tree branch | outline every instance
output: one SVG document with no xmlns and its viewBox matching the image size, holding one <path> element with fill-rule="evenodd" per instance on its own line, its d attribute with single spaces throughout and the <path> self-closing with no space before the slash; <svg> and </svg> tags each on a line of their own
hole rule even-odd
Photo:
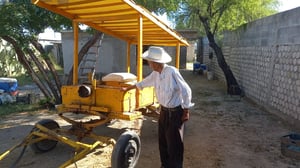
<svg viewBox="0 0 300 168">
<path fill-rule="evenodd" d="M 55 99 L 55 101 L 57 104 L 60 100 L 60 95 L 59 97 L 58 92 L 55 86 L 54 88 L 53 85 L 50 80 L 45 70 L 45 69 L 36 56 L 32 50 L 28 48 L 25 49 L 25 50 L 29 55 L 37 67 L 38 67 L 39 71 L 41 74 L 43 78 L 46 82 L 48 86 L 48 87 L 42 82 L 40 83 L 42 83 L 44 87 L 43 87 L 45 90 L 46 93 L 47 91 L 50 96 L 52 94 L 47 90 L 50 89 Z"/>
<path fill-rule="evenodd" d="M 47 55 L 45 58 L 44 56 L 44 59 L 48 67 L 49 68 L 52 75 L 56 84 L 57 89 L 60 90 L 61 86 L 61 83 L 57 72 L 53 64 Z M 46 53 L 44 49 L 41 44 L 37 41 L 36 40 L 32 40 L 30 41 L 33 46 L 39 51 L 41 55 L 46 55 Z"/>
<path fill-rule="evenodd" d="M 104 33 L 100 32 L 97 31 L 89 41 L 83 46 L 78 54 L 78 64 L 79 62 L 79 65 L 82 60 L 85 54 L 87 53 L 91 46 L 93 46 L 97 41 L 98 40 L 101 38 L 102 39 L 104 35 Z M 71 84 L 73 79 L 73 66 L 75 65 L 73 65 L 69 73 L 69 78 L 68 76 L 67 84 Z"/>
</svg>

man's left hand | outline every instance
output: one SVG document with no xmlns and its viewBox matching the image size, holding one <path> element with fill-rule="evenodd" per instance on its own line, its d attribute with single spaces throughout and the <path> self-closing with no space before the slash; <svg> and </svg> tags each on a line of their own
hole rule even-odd
<svg viewBox="0 0 300 168">
<path fill-rule="evenodd" d="M 185 121 L 189 120 L 189 109 L 183 109 L 182 122 L 186 122 Z"/>
</svg>

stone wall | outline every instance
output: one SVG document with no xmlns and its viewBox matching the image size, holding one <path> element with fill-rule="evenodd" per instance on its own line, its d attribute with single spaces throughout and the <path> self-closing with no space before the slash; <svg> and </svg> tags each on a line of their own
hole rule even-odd
<svg viewBox="0 0 300 168">
<path fill-rule="evenodd" d="M 287 116 L 293 119 L 300 120 L 300 7 L 292 10 L 288 11 L 264 18 L 248 24 L 233 32 L 225 32 L 222 48 L 226 61 L 233 72 L 239 84 L 244 91 L 246 96 L 258 104 L 269 109 L 273 112 L 281 116 Z M 214 73 L 215 77 L 222 81 L 225 81 L 223 73 L 218 66 L 214 56 L 212 60 L 208 59 L 208 54 L 211 50 L 206 44 L 206 49 L 204 61 Z"/>
</svg>

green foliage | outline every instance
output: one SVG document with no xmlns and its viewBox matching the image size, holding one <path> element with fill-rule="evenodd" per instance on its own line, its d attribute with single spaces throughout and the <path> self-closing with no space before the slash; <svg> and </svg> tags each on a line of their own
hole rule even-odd
<svg viewBox="0 0 300 168">
<path fill-rule="evenodd" d="M 19 87 L 20 86 L 24 86 L 25 85 L 32 84 L 33 83 L 32 79 L 29 75 L 25 74 L 20 74 L 16 76 L 12 76 L 17 79 Z"/>
<path fill-rule="evenodd" d="M 188 3 L 183 3 L 182 13 L 175 12 L 172 17 L 180 18 L 175 21 L 181 26 L 188 28 L 197 28 L 204 34 L 204 30 L 201 26 L 199 15 L 207 19 L 210 26 L 211 31 L 214 35 L 225 30 L 231 30 L 235 29 L 241 25 L 249 22 L 275 13 L 278 2 L 277 0 L 259 0 L 261 1 L 253 0 L 214 0 L 216 1 L 208 0 L 197 1 L 193 0 L 189 0 Z"/>
<path fill-rule="evenodd" d="M 39 109 L 43 109 L 37 104 L 18 104 L 15 103 L 11 104 L 4 104 L 0 105 L 0 117 L 2 117 L 6 115 L 13 114 L 13 113 L 26 112 L 35 111 Z"/>
<path fill-rule="evenodd" d="M 17 41 L 18 41 L 20 46 L 27 46 L 30 39 L 37 38 L 38 34 L 43 32 L 46 28 L 50 27 L 56 30 L 66 29 L 71 27 L 71 21 L 61 16 L 40 8 L 32 4 L 30 0 L 13 0 L 0 6 L 0 24 L 3 26 L 0 26 L 0 36 L 8 36 L 12 37 Z"/>
<path fill-rule="evenodd" d="M 19 63 L 15 52 L 9 44 L 4 41 L 0 39 L 0 69 L 1 69 L 0 73 L 0 77 L 14 76 L 15 75 L 19 74 L 24 71 L 24 69 Z"/>
<path fill-rule="evenodd" d="M 167 1 L 159 0 L 136 0 L 136 2 L 144 6 L 150 10 L 160 14 L 166 12 L 167 12 L 168 18 L 175 23 L 177 29 L 191 28 L 192 29 L 198 29 L 201 35 L 206 35 L 205 31 L 199 18 L 201 16 L 207 19 L 209 23 L 211 31 L 215 34 L 217 34 L 226 30 L 232 30 L 244 24 L 263 17 L 268 16 L 275 13 L 279 3 L 278 0 L 165 0 Z"/>
<path fill-rule="evenodd" d="M 48 98 L 44 99 L 41 99 L 38 104 L 43 108 L 52 109 L 56 108 L 55 107 L 55 100 Z"/>
<path fill-rule="evenodd" d="M 169 16 L 171 16 L 170 13 L 172 13 L 178 9 L 178 3 L 181 1 L 179 0 L 135 0 L 136 3 L 144 7 L 150 11 L 155 13 L 161 15 L 165 13 L 167 13 L 170 15 L 167 15 L 169 20 L 170 20 L 174 19 Z"/>
<path fill-rule="evenodd" d="M 237 1 L 237 3 L 233 4 L 229 9 L 225 11 L 222 17 L 219 22 L 219 29 L 220 31 L 227 30 L 233 30 L 240 26 L 244 24 L 270 15 L 276 13 L 276 10 L 278 2 L 277 0 L 263 0 L 259 1 L 255 0 L 240 0 L 242 1 Z"/>
<path fill-rule="evenodd" d="M 157 14 L 163 14 L 170 11 L 175 11 L 177 8 L 177 4 L 178 0 L 135 0 L 136 3 L 142 6 L 147 8 L 149 11 L 154 12 Z"/>
<path fill-rule="evenodd" d="M 56 63 L 58 62 L 55 58 L 54 54 L 53 54 L 51 51 L 48 55 L 52 63 L 53 62 L 54 63 L 54 67 L 56 70 L 58 74 L 63 74 L 64 72 L 63 67 L 62 67 Z"/>
</svg>

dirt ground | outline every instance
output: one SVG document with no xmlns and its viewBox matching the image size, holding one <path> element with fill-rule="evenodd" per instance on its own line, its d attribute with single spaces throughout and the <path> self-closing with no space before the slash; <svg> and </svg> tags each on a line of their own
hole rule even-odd
<svg viewBox="0 0 300 168">
<path fill-rule="evenodd" d="M 196 104 L 191 113 L 190 119 L 185 126 L 185 147 L 184 168 L 295 168 L 300 167 L 300 160 L 296 160 L 282 155 L 280 151 L 280 137 L 298 131 L 291 127 L 285 122 L 265 111 L 256 105 L 243 99 L 240 102 L 238 97 L 230 97 L 226 95 L 224 85 L 215 80 L 209 81 L 205 76 L 193 74 L 191 71 L 184 70 L 182 74 L 193 90 L 193 102 Z M 142 145 L 140 158 L 136 167 L 139 168 L 151 168 L 160 167 L 157 137 L 157 122 L 156 118 L 146 117 L 143 119 L 132 122 L 118 121 L 111 125 L 98 127 L 94 130 L 98 134 L 109 136 L 117 139 L 120 134 L 126 129 L 131 129 L 140 124 L 141 141 Z M 35 123 L 44 118 L 50 118 L 56 120 L 62 128 L 69 126 L 63 121 L 52 111 L 39 111 L 28 113 L 26 112 L 12 115 L 0 119 L 0 153 L 2 153 L 22 140 L 30 131 Z M 23 157 L 16 167 L 25 168 L 56 168 L 74 155 L 74 150 L 68 146 L 62 143 L 58 143 L 57 147 L 53 150 L 49 152 L 41 154 L 36 154 L 29 148 L 27 148 Z M 68 168 L 110 168 L 110 154 L 112 150 L 112 146 L 97 149 L 75 164 L 68 166 Z M 17 158 L 22 149 L 18 149 L 10 154 L 9 156 L 0 162 L 0 167 L 3 168 L 9 167 Z"/>
</svg>

